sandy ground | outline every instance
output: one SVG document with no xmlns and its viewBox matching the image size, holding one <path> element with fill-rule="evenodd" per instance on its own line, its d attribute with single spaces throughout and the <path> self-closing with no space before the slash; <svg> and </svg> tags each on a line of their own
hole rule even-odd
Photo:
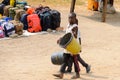
<svg viewBox="0 0 120 80">
<path fill-rule="evenodd" d="M 80 64 L 81 70 L 80 74 L 81 76 L 82 77 L 76 80 L 120 80 L 120 55 L 119 57 L 120 49 L 120 11 L 119 13 L 118 9 L 116 14 L 112 15 L 111 14 L 107 15 L 107 22 L 102 24 L 101 19 L 101 14 L 98 12 L 88 11 L 85 6 L 80 6 L 82 7 L 77 6 L 75 11 L 79 20 L 79 28 L 81 32 L 82 42 L 82 51 L 81 56 L 85 61 L 91 65 L 91 72 L 88 74 L 86 73 L 85 68 L 81 65 Z M 47 34 L 37 35 L 27 37 L 15 38 L 17 39 L 4 40 L 0 41 L 0 80 L 54 80 L 58 79 L 56 78 L 51 74 L 58 73 L 60 66 L 53 65 L 51 62 L 51 54 L 55 52 L 63 50 L 63 49 L 59 47 L 56 43 L 56 40 L 63 35 L 64 35 L 64 32 L 58 32 L 56 33 L 51 33 Z M 69 10 L 69 8 L 63 8 L 55 7 L 55 9 L 57 9 L 61 12 L 62 16 L 61 14 L 62 19 L 61 26 L 65 28 L 68 22 L 67 21 L 67 17 Z M 74 74 L 74 68 L 72 74 L 65 74 L 63 80 L 70 80 L 71 78 Z"/>
</svg>

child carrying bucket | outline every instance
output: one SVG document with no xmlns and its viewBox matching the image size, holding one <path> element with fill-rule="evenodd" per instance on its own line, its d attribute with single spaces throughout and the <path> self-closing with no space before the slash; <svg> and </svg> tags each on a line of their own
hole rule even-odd
<svg viewBox="0 0 120 80">
<path fill-rule="evenodd" d="M 65 72 L 66 67 L 68 66 L 68 70 L 70 70 L 71 72 L 72 68 L 72 64 L 74 61 L 74 66 L 76 74 L 76 75 L 71 78 L 74 79 L 81 77 L 80 76 L 79 72 L 80 70 L 78 62 L 78 58 L 82 60 L 83 61 L 79 55 L 78 54 L 79 52 L 75 54 L 73 54 L 67 51 L 65 51 L 63 57 L 64 55 L 64 61 L 62 65 L 60 70 L 60 74 L 54 74 L 54 76 L 61 78 L 63 78 L 63 76 Z M 67 30 L 66 28 L 66 33 L 69 33 L 67 35 L 68 37 L 70 32 L 74 38 L 75 37 L 78 41 L 79 42 L 81 43 L 79 31 L 78 33 L 78 27 L 77 23 L 78 25 L 78 20 L 76 18 L 76 14 L 74 13 L 70 13 L 69 16 L 69 22 Z M 60 43 L 60 40 L 58 40 L 58 43 Z"/>
<path fill-rule="evenodd" d="M 80 45 L 81 45 L 81 40 L 80 33 L 78 29 L 78 19 L 76 18 L 76 14 L 74 13 L 70 13 L 72 14 L 68 16 L 73 16 L 73 19 L 74 21 L 71 21 L 69 18 L 69 26 L 71 24 L 76 24 L 77 27 L 74 27 L 73 28 L 72 31 L 73 34 L 74 36 L 77 40 Z M 78 60 L 82 65 L 83 66 L 86 68 L 86 73 L 89 73 L 90 71 L 90 65 L 88 65 L 81 57 L 79 53 L 77 56 Z M 72 70 L 72 66 L 73 60 L 72 62 L 71 58 L 68 64 L 67 72 L 71 72 Z M 71 31 L 71 30 L 68 30 L 73 27 L 67 27 L 69 28 L 66 29 L 66 33 L 67 32 Z M 75 19 L 76 20 L 74 20 L 74 19 Z M 72 22 L 73 22 L 74 23 L 72 23 Z M 80 52 L 81 52 L 81 51 L 80 50 Z"/>
</svg>

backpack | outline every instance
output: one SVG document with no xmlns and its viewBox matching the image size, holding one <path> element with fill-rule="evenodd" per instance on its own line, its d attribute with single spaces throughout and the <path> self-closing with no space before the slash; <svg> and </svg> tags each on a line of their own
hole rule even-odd
<svg viewBox="0 0 120 80">
<path fill-rule="evenodd" d="M 41 24 L 42 28 L 43 31 L 47 31 L 48 28 L 52 29 L 52 24 L 51 23 L 52 19 L 51 15 L 49 11 L 46 11 L 41 14 L 40 12 L 39 16 L 41 20 Z"/>
<path fill-rule="evenodd" d="M 19 35 L 22 35 L 23 33 L 23 23 L 22 23 L 18 21 L 12 20 L 13 21 L 9 21 L 13 24 L 14 24 L 15 28 L 15 33 Z"/>
<path fill-rule="evenodd" d="M 10 5 L 14 7 L 16 6 L 16 0 L 3 0 L 2 3 L 6 5 Z"/>
<path fill-rule="evenodd" d="M 19 35 L 22 35 L 23 33 L 23 23 L 19 22 L 15 25 L 15 33 Z"/>
<path fill-rule="evenodd" d="M 24 5 L 17 4 L 16 7 L 18 7 L 20 9 L 24 9 Z"/>
<path fill-rule="evenodd" d="M 28 27 L 28 31 L 31 32 L 38 32 L 42 30 L 41 23 L 40 24 L 40 19 L 37 14 L 32 14 L 27 16 Z"/>
<path fill-rule="evenodd" d="M 0 14 L 2 14 L 3 16 L 5 4 L 0 3 Z"/>
<path fill-rule="evenodd" d="M 3 23 L 7 21 L 1 19 L 0 21 L 0 25 L 1 27 Z"/>
<path fill-rule="evenodd" d="M 2 3 L 6 5 L 10 5 L 10 0 L 3 0 Z"/>
<path fill-rule="evenodd" d="M 22 22 L 24 26 L 23 29 L 25 30 L 29 29 L 28 28 L 27 18 L 28 14 L 23 14 L 21 17 L 20 21 Z"/>
<path fill-rule="evenodd" d="M 54 30 L 59 27 L 60 27 L 61 17 L 60 11 L 59 13 L 57 10 L 52 10 L 50 11 L 52 18 L 52 24 L 51 22 L 52 26 L 53 31 Z"/>
<path fill-rule="evenodd" d="M 4 32 L 2 27 L 0 25 L 0 38 L 4 38 Z"/>
<path fill-rule="evenodd" d="M 5 20 L 7 22 L 13 20 L 9 17 L 6 17 L 2 19 Z"/>
<path fill-rule="evenodd" d="M 10 0 L 10 5 L 14 7 L 16 6 L 16 0 Z"/>
<path fill-rule="evenodd" d="M 24 0 L 17 0 L 16 3 L 16 4 L 23 5 L 27 5 L 27 2 Z"/>
<path fill-rule="evenodd" d="M 98 2 L 95 0 L 88 0 L 88 9 L 90 10 L 97 11 L 98 9 Z"/>
<path fill-rule="evenodd" d="M 43 7 L 41 4 L 39 7 L 36 7 L 35 11 L 37 14 L 40 13 L 42 14 L 43 13 L 47 11 L 48 11 L 52 10 L 47 6 Z"/>
<path fill-rule="evenodd" d="M 47 29 L 52 29 L 52 22 L 51 24 L 52 20 L 52 17 L 50 11 L 52 10 L 47 6 L 43 7 L 41 4 L 37 9 L 36 7 L 36 12 L 40 18 L 41 19 L 41 23 L 42 29 L 43 31 L 47 31 Z"/>
<path fill-rule="evenodd" d="M 9 9 L 13 7 L 9 5 L 8 5 L 4 7 L 4 11 L 3 15 L 9 17 Z"/>
<path fill-rule="evenodd" d="M 19 21 L 20 21 L 22 14 L 25 14 L 25 10 L 21 9 L 17 9 L 19 10 L 16 10 L 16 15 L 14 16 L 14 20 Z"/>
<path fill-rule="evenodd" d="M 13 19 L 14 19 L 14 17 L 16 14 L 16 10 L 20 9 L 17 7 L 12 7 L 14 8 L 10 8 L 9 11 L 9 17 Z"/>
<path fill-rule="evenodd" d="M 15 28 L 13 24 L 9 22 L 4 22 L 1 26 L 4 28 L 5 36 L 8 37 L 13 34 L 15 33 Z"/>
<path fill-rule="evenodd" d="M 34 14 L 35 13 L 35 9 L 33 8 L 28 8 L 26 12 L 28 14 Z"/>
</svg>

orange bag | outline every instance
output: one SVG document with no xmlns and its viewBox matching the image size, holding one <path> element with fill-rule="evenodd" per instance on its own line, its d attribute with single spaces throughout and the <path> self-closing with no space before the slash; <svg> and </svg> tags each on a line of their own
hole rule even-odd
<svg viewBox="0 0 120 80">
<path fill-rule="evenodd" d="M 88 9 L 90 10 L 97 11 L 98 9 L 98 2 L 94 0 L 88 0 Z"/>
<path fill-rule="evenodd" d="M 38 32 L 42 30 L 41 23 L 40 24 L 40 19 L 37 14 L 32 14 L 27 16 L 28 27 L 28 31 L 31 32 Z"/>
<path fill-rule="evenodd" d="M 35 9 L 33 8 L 28 8 L 26 12 L 27 14 L 31 14 L 35 13 Z"/>
</svg>

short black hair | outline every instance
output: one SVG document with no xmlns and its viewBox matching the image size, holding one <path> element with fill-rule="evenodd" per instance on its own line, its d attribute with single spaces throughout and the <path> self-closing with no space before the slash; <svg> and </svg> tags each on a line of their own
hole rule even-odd
<svg viewBox="0 0 120 80">
<path fill-rule="evenodd" d="M 76 17 L 76 13 L 72 12 L 71 12 L 68 17 L 70 18 L 71 17 Z"/>
</svg>

